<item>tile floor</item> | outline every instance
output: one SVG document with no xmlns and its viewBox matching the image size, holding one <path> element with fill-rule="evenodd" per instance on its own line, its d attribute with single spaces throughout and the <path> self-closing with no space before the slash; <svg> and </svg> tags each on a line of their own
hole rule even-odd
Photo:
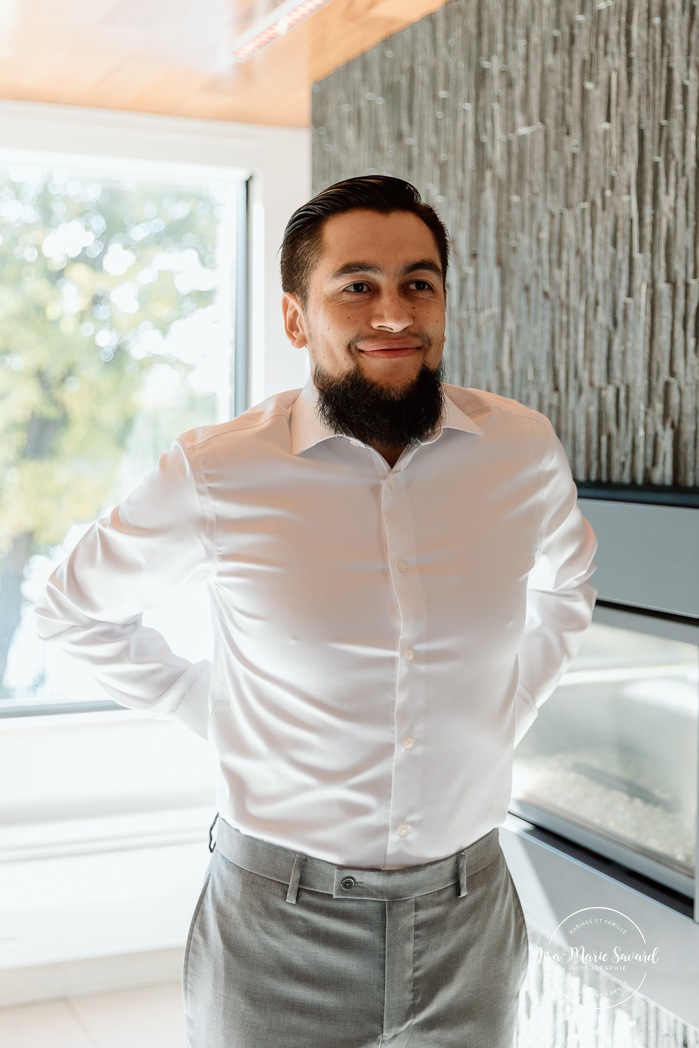
<svg viewBox="0 0 699 1048">
<path fill-rule="evenodd" d="M 179 984 L 165 984 L 157 986 L 64 999 L 20 1006 L 0 1008 L 0 1045 L 4 1048 L 156 1048 L 184 1048 L 184 1041 L 181 990 Z"/>
</svg>

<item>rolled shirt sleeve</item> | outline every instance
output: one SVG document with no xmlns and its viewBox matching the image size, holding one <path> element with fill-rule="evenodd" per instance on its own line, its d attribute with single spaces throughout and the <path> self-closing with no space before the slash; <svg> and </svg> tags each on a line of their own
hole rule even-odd
<svg viewBox="0 0 699 1048">
<path fill-rule="evenodd" d="M 208 661 L 193 663 L 175 654 L 158 631 L 143 625 L 142 614 L 169 601 L 181 585 L 205 579 L 208 571 L 207 535 L 210 527 L 200 501 L 197 485 L 180 442 L 161 458 L 157 467 L 111 515 L 94 523 L 65 562 L 53 573 L 35 612 L 38 633 L 45 641 L 57 641 L 71 655 L 86 665 L 106 690 L 119 704 L 177 718 L 190 728 L 206 738 L 211 667 Z"/>
<path fill-rule="evenodd" d="M 577 651 L 591 620 L 597 591 L 588 581 L 594 571 L 595 537 L 591 527 L 582 515 L 577 503 L 577 492 L 563 448 L 552 430 L 552 451 L 546 467 L 541 499 L 541 538 L 535 564 L 528 577 L 526 621 L 518 655 L 519 679 L 516 701 L 516 742 L 519 742 L 536 718 L 538 709 L 554 690 Z"/>
</svg>

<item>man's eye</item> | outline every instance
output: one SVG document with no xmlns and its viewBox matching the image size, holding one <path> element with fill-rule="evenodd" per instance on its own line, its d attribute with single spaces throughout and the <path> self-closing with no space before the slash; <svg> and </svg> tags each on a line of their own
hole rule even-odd
<svg viewBox="0 0 699 1048">
<path fill-rule="evenodd" d="M 367 290 L 369 286 L 367 282 L 363 281 L 357 281 L 345 287 L 344 290 L 353 293 L 362 293 Z"/>
<path fill-rule="evenodd" d="M 426 280 L 419 279 L 413 281 L 410 286 L 413 290 L 420 291 L 431 291 L 433 288 L 431 283 Z"/>
</svg>

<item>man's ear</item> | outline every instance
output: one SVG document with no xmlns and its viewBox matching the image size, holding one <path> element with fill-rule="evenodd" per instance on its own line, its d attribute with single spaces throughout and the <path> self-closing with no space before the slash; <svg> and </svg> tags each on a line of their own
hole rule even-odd
<svg viewBox="0 0 699 1048">
<path fill-rule="evenodd" d="M 293 293 L 285 292 L 282 297 L 282 310 L 286 335 L 293 346 L 301 349 L 307 345 L 307 338 L 303 308 L 297 296 Z"/>
</svg>

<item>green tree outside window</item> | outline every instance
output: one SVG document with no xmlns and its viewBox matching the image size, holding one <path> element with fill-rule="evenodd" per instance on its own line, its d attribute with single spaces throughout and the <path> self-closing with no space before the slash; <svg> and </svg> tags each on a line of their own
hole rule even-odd
<svg viewBox="0 0 699 1048">
<path fill-rule="evenodd" d="M 28 567 L 35 556 L 50 554 L 76 522 L 89 522 L 138 478 L 179 432 L 220 416 L 221 389 L 227 385 L 232 321 L 215 310 L 220 291 L 220 238 L 227 201 L 223 187 L 118 181 L 60 170 L 0 168 L 0 701 L 14 696 L 7 679 L 8 658 L 22 621 Z M 41 686 L 41 664 L 33 672 L 34 685 Z"/>
</svg>

